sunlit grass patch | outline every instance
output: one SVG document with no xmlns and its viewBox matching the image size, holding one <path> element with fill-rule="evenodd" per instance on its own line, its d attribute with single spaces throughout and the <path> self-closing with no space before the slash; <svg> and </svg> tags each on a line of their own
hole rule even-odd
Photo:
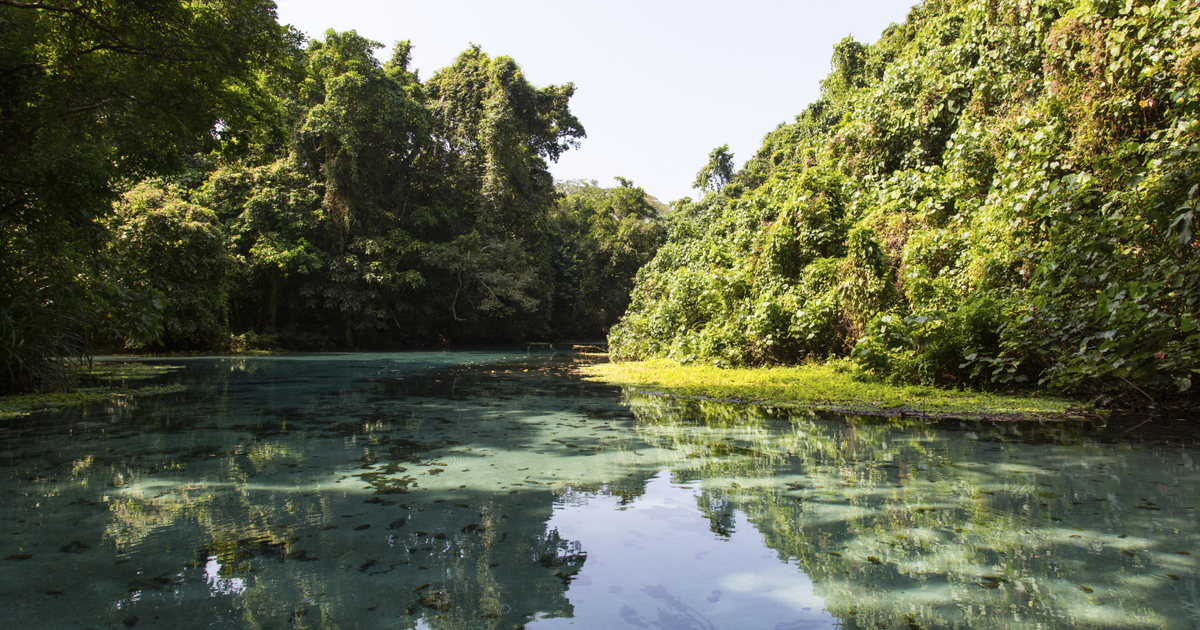
<svg viewBox="0 0 1200 630">
<path fill-rule="evenodd" d="M 849 365 L 840 363 L 812 364 L 790 367 L 740 368 L 726 369 L 708 365 L 682 365 L 664 358 L 645 361 L 595 364 L 581 369 L 588 379 L 630 387 L 640 391 L 695 397 L 882 414 L 906 413 L 948 417 L 996 417 L 1059 416 L 1083 410 L 1079 401 L 1037 394 L 1008 395 L 920 386 L 895 386 L 869 380 L 856 373 Z"/>
</svg>

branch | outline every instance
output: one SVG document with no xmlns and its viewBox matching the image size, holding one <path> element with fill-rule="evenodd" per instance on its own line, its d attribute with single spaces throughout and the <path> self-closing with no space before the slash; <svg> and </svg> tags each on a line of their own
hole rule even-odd
<svg viewBox="0 0 1200 630">
<path fill-rule="evenodd" d="M 462 287 L 462 282 L 461 271 L 457 275 L 459 282 L 455 292 L 454 297 L 452 301 L 451 308 L 452 315 L 455 321 L 464 321 L 457 316 L 456 311 L 456 306 L 459 293 Z"/>
<path fill-rule="evenodd" d="M 79 107 L 64 111 L 61 115 L 64 117 L 87 111 L 98 109 L 115 100 L 110 98 L 111 99 L 105 99 L 97 103 L 91 105 Z"/>
<path fill-rule="evenodd" d="M 4 79 L 10 75 L 17 73 L 24 70 L 37 68 L 37 64 L 20 64 L 7 70 L 0 74 L 0 79 Z M 4 0 L 0 0 L 1 3 Z"/>
<path fill-rule="evenodd" d="M 1117 376 L 1122 380 L 1141 393 L 1145 396 L 1152 402 L 1152 407 L 1156 400 L 1141 389 L 1127 379 L 1123 377 Z"/>
<path fill-rule="evenodd" d="M 201 58 L 194 58 L 174 56 L 165 53 L 163 48 L 156 49 L 140 48 L 126 44 L 122 45 L 113 45 L 103 44 L 79 51 L 79 55 L 83 55 L 101 51 L 109 51 L 122 54 L 154 57 L 176 61 L 197 61 Z M 198 47 L 189 47 L 187 48 L 198 49 Z"/>
<path fill-rule="evenodd" d="M 68 14 L 76 16 L 116 42 L 116 46 L 97 46 L 81 54 L 105 49 L 120 53 L 159 56 L 170 59 L 174 58 L 154 51 L 131 45 L 110 28 L 104 25 L 93 16 L 79 8 L 73 8 L 50 5 L 39 2 L 21 2 L 17 0 L 0 0 L 0 7 L 8 7 L 29 10 L 42 10 Z"/>
<path fill-rule="evenodd" d="M 6 6 L 19 9 L 23 9 L 44 10 L 76 14 L 80 14 L 80 9 L 74 8 L 62 7 L 44 4 L 40 2 L 20 2 L 13 0 L 0 0 L 0 6 Z"/>
</svg>

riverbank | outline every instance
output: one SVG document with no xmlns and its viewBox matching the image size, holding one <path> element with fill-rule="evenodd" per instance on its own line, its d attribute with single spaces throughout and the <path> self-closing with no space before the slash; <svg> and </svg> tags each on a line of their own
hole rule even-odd
<svg viewBox="0 0 1200 630">
<path fill-rule="evenodd" d="M 1010 419 L 1078 417 L 1093 411 L 1089 405 L 1080 401 L 1040 394 L 1007 395 L 919 386 L 894 386 L 857 378 L 852 364 L 835 362 L 788 367 L 722 369 L 707 365 L 681 365 L 663 358 L 645 361 L 597 363 L 579 368 L 587 379 L 628 387 L 639 392 L 694 398 L 748 402 L 872 415 L 907 415 L 945 418 Z"/>
</svg>

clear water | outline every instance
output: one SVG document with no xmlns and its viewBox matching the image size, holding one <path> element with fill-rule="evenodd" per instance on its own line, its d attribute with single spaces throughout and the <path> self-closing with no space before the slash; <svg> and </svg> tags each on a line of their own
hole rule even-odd
<svg viewBox="0 0 1200 630">
<path fill-rule="evenodd" d="M 1093 427 L 1068 424 L 936 422 L 774 411 L 749 406 L 663 399 L 578 380 L 570 354 L 456 352 L 301 356 L 241 359 L 171 359 L 185 368 L 160 379 L 188 384 L 187 392 L 58 414 L 33 416 L 0 427 L 0 628 L 617 628 L 666 629 L 767 628 L 1191 628 L 1200 625 L 1197 441 L 1189 423 L 1164 420 Z"/>
</svg>

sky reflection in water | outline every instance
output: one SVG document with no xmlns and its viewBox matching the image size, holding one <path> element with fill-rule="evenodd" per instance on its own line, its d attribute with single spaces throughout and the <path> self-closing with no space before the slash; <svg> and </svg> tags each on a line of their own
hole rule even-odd
<svg viewBox="0 0 1200 630">
<path fill-rule="evenodd" d="M 186 368 L 163 378 L 188 384 L 188 392 L 82 411 L 36 416 L 0 427 L 0 626 L 30 628 L 219 627 L 256 628 L 679 628 L 984 627 L 1195 627 L 1200 621 L 1196 579 L 1196 441 L 1188 423 L 1096 427 L 850 418 L 648 396 L 583 382 L 569 374 L 573 355 L 521 351 L 335 355 L 169 360 Z"/>
</svg>

